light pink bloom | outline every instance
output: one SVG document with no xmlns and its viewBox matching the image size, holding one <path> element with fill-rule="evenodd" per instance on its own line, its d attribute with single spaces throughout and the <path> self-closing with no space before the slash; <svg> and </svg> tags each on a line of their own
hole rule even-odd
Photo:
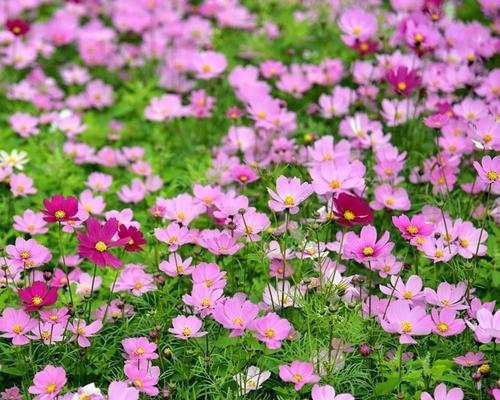
<svg viewBox="0 0 500 400">
<path fill-rule="evenodd" d="M 265 316 L 258 318 L 253 325 L 252 329 L 257 331 L 254 335 L 255 337 L 266 344 L 269 349 L 277 349 L 281 347 L 281 341 L 286 339 L 290 333 L 291 327 L 290 322 L 286 319 L 282 319 L 275 313 L 270 313 Z"/>
<path fill-rule="evenodd" d="M 252 325 L 259 311 L 259 307 L 251 302 L 235 295 L 234 298 L 225 299 L 224 303 L 219 302 L 213 312 L 212 318 L 221 324 L 227 329 L 231 329 L 230 337 L 243 335 L 245 330 Z"/>
<path fill-rule="evenodd" d="M 5 250 L 13 266 L 25 268 L 35 268 L 45 264 L 51 260 L 52 256 L 49 250 L 45 246 L 41 245 L 34 239 L 26 240 L 20 237 L 15 240 L 15 245 L 7 245 Z"/>
<path fill-rule="evenodd" d="M 377 242 L 377 232 L 375 227 L 371 225 L 367 225 L 362 228 L 359 237 L 353 232 L 348 232 L 345 237 L 345 242 L 343 254 L 345 258 L 349 258 L 354 259 L 359 262 L 371 261 L 389 254 L 394 246 L 394 243 L 389 242 L 389 232 L 385 232 Z"/>
<path fill-rule="evenodd" d="M 397 276 L 391 276 L 391 287 L 380 285 L 381 292 L 389 296 L 393 295 L 395 297 L 404 301 L 413 306 L 416 305 L 423 305 L 424 293 L 422 289 L 423 283 L 421 278 L 417 275 L 411 275 L 408 279 L 406 285 L 403 281 L 403 279 Z"/>
<path fill-rule="evenodd" d="M 458 364 L 464 367 L 470 368 L 471 367 L 480 365 L 485 364 L 486 364 L 490 361 L 484 359 L 484 355 L 481 351 L 477 353 L 469 352 L 463 356 L 461 356 L 453 358 L 453 361 Z"/>
<path fill-rule="evenodd" d="M 456 319 L 457 311 L 449 309 L 442 309 L 439 311 L 434 308 L 431 312 L 432 321 L 434 325 L 432 328 L 433 332 L 441 336 L 450 336 L 457 335 L 463 332 L 466 328 L 465 323 L 463 319 Z"/>
<path fill-rule="evenodd" d="M 18 174 L 11 174 L 9 183 L 11 191 L 15 197 L 25 197 L 25 196 L 37 193 L 37 189 L 33 185 L 33 179 L 28 177 L 23 172 Z"/>
<path fill-rule="evenodd" d="M 46 228 L 46 223 L 43 218 L 43 214 L 34 212 L 30 209 L 27 209 L 22 216 L 16 215 L 13 218 L 15 222 L 13 226 L 18 232 L 22 232 L 27 233 L 31 235 L 40 234 L 44 234 L 48 232 L 48 228 Z"/>
<path fill-rule="evenodd" d="M 154 233 L 155 237 L 160 241 L 166 243 L 168 246 L 169 251 L 173 252 L 177 251 L 179 247 L 191 241 L 191 237 L 189 228 L 182 226 L 176 222 L 172 222 L 165 228 L 155 228 Z"/>
<path fill-rule="evenodd" d="M 240 389 L 242 395 L 247 394 L 251 391 L 259 389 L 264 382 L 268 380 L 271 375 L 270 371 L 263 371 L 261 372 L 259 368 L 255 366 L 250 366 L 246 372 L 242 373 L 236 374 L 233 378 L 237 383 Z"/>
<path fill-rule="evenodd" d="M 290 366 L 286 365 L 279 365 L 279 375 L 281 379 L 285 382 L 290 382 L 294 383 L 295 388 L 298 392 L 305 384 L 310 383 L 314 383 L 319 382 L 321 378 L 313 373 L 313 366 L 311 363 L 294 360 Z"/>
<path fill-rule="evenodd" d="M 274 211 L 278 212 L 288 210 L 292 214 L 296 214 L 299 210 L 298 205 L 312 194 L 312 185 L 308 183 L 301 183 L 299 179 L 296 177 L 289 179 L 282 175 L 276 180 L 276 192 L 268 188 L 268 192 L 272 198 L 268 203 L 270 208 Z"/>
<path fill-rule="evenodd" d="M 183 302 L 188 305 L 194 307 L 196 312 L 200 312 L 202 317 L 204 317 L 212 312 L 213 308 L 217 305 L 217 302 L 221 300 L 223 293 L 223 289 L 215 289 L 209 288 L 204 284 L 194 284 L 193 286 L 191 294 L 186 294 L 182 296 Z"/>
<path fill-rule="evenodd" d="M 495 314 L 487 308 L 483 308 L 476 312 L 478 313 L 476 315 L 478 325 L 474 325 L 471 321 L 466 321 L 467 324 L 474 332 L 476 340 L 482 343 L 488 343 L 495 339 L 495 343 L 500 343 L 500 310 L 497 310 Z"/>
<path fill-rule="evenodd" d="M 67 381 L 65 369 L 61 367 L 55 367 L 51 365 L 47 365 L 43 370 L 35 374 L 33 381 L 33 386 L 29 387 L 29 393 L 35 394 L 34 400 L 48 400 L 55 399 L 61 391 Z"/>
<path fill-rule="evenodd" d="M 12 345 L 24 345 L 30 342 L 26 336 L 38 323 L 36 319 L 32 318 L 24 311 L 12 308 L 5 308 L 0 319 L 0 331 L 4 332 L 0 336 L 4 338 L 12 338 Z"/>
<path fill-rule="evenodd" d="M 135 387 L 130 387 L 126 382 L 114 381 L 110 385 L 108 391 L 108 400 L 139 400 L 139 393 Z"/>
<path fill-rule="evenodd" d="M 351 394 L 344 393 L 346 394 L 340 394 L 336 395 L 335 389 L 329 385 L 320 386 L 319 384 L 315 384 L 312 389 L 311 395 L 313 400 L 355 400 Z"/>
<path fill-rule="evenodd" d="M 424 307 L 418 306 L 414 308 L 410 308 L 409 302 L 402 300 L 395 300 L 388 306 L 386 314 L 386 319 L 381 319 L 380 322 L 384 331 L 391 333 L 398 333 L 401 335 L 399 341 L 402 344 L 408 343 L 413 344 L 417 343 L 413 336 L 427 335 L 431 332 L 432 324 L 431 317 L 426 314 Z"/>
<path fill-rule="evenodd" d="M 227 66 L 227 62 L 226 58 L 222 53 L 218 53 L 213 51 L 206 51 L 208 52 L 203 52 L 195 59 L 194 64 L 197 74 L 197 78 L 205 80 L 211 79 L 219 75 L 224 71 Z"/>
<path fill-rule="evenodd" d="M 195 316 L 190 316 L 186 317 L 181 315 L 173 319 L 172 322 L 173 328 L 169 328 L 169 332 L 174 334 L 177 338 L 184 339 L 188 339 L 194 337 L 200 337 L 205 336 L 208 332 L 199 332 L 202 325 L 202 321 Z"/>
<path fill-rule="evenodd" d="M 475 161 L 473 165 L 482 181 L 487 184 L 491 184 L 496 190 L 500 189 L 500 156 L 495 156 L 493 159 L 489 156 L 484 156 L 480 163 Z"/>
<path fill-rule="evenodd" d="M 388 184 L 382 184 L 384 185 L 377 186 L 374 191 L 375 199 L 374 201 L 370 202 L 370 207 L 376 210 L 381 210 L 385 208 L 389 210 L 398 210 L 405 211 L 410 209 L 411 205 L 408 195 L 405 189 L 401 188 L 396 188 Z"/>
<path fill-rule="evenodd" d="M 421 395 L 420 400 L 463 400 L 464 396 L 463 391 L 459 388 L 454 388 L 447 392 L 446 384 L 442 383 L 435 388 L 434 393 L 434 398 L 427 392 L 423 392 Z"/>
<path fill-rule="evenodd" d="M 130 362 L 125 364 L 124 371 L 125 375 L 129 378 L 129 382 L 140 392 L 153 397 L 158 395 L 159 391 L 156 385 L 157 385 L 160 373 L 159 367 L 153 366 L 147 361 L 138 365 Z"/>
<path fill-rule="evenodd" d="M 446 308 L 452 310 L 463 310 L 469 308 L 465 303 L 466 284 L 464 282 L 460 282 L 456 285 L 448 284 L 446 281 L 439 284 L 436 292 L 431 288 L 424 288 L 425 299 L 428 304 L 434 305 L 442 308 Z"/>
<path fill-rule="evenodd" d="M 193 269 L 191 266 L 192 256 L 184 260 L 176 253 L 170 253 L 168 261 L 162 261 L 159 265 L 159 269 L 164 272 L 169 276 L 174 277 L 181 275 L 188 275 L 192 273 Z"/>
<path fill-rule="evenodd" d="M 73 341 L 77 338 L 78 344 L 82 347 L 88 347 L 91 345 L 88 339 L 89 337 L 93 337 L 102 327 L 102 322 L 99 320 L 94 321 L 88 325 L 83 319 L 79 319 L 75 318 L 72 323 L 68 325 L 68 331 L 73 333 L 69 341 Z"/>
<path fill-rule="evenodd" d="M 156 344 L 151 342 L 145 337 L 140 337 L 136 338 L 129 338 L 122 340 L 122 343 L 125 353 L 123 353 L 124 358 L 128 360 L 139 360 L 156 359 L 160 356 L 156 353 L 157 348 Z"/>
</svg>

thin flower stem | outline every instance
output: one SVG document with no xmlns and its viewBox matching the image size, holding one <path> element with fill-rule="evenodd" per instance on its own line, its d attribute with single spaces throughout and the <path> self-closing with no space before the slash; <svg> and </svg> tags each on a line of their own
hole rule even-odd
<svg viewBox="0 0 500 400">
<path fill-rule="evenodd" d="M 87 321 L 90 321 L 90 318 L 92 306 L 92 300 L 94 288 L 95 280 L 97 269 L 97 264 L 94 264 L 93 276 L 92 277 L 91 290 L 90 295 L 88 301 L 89 305 L 88 308 Z"/>
<path fill-rule="evenodd" d="M 62 241 L 62 226 L 61 222 L 58 222 L 58 237 L 60 253 L 63 263 L 63 267 L 65 275 L 67 280 L 67 284 L 69 295 L 70 296 L 71 308 L 75 307 L 74 306 L 73 298 L 72 294 L 71 285 L 70 279 L 67 267 L 65 258 L 64 247 Z"/>
</svg>

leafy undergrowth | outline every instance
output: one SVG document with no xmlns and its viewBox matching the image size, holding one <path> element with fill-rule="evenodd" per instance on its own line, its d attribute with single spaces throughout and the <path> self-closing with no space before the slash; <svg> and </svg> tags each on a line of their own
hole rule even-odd
<svg viewBox="0 0 500 400">
<path fill-rule="evenodd" d="M 488 2 L 395 1 L 377 2 L 262 0 L 148 1 L 144 0 L 28 1 L 6 0 L 0 15 L 1 96 L 0 123 L 0 307 L 0 387 L 3 399 L 129 400 L 152 397 L 182 399 L 397 399 L 448 400 L 500 398 L 496 341 L 500 340 L 500 316 L 495 307 L 500 285 L 498 233 L 500 180 L 499 135 L 498 5 Z"/>
</svg>

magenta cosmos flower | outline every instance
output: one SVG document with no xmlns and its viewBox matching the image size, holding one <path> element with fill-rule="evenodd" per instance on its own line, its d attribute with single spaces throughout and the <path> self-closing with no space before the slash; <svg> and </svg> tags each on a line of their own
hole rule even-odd
<svg viewBox="0 0 500 400">
<path fill-rule="evenodd" d="M 82 232 L 77 233 L 80 244 L 77 249 L 80 256 L 88 259 L 94 263 L 104 268 L 108 265 L 114 268 L 118 268 L 122 265 L 122 261 L 111 254 L 108 250 L 108 248 L 126 245 L 131 241 L 130 237 L 126 237 L 122 238 L 117 241 L 112 240 L 118 230 L 118 222 L 115 218 L 111 218 L 101 226 L 100 222 L 94 218 L 90 218 L 87 222 L 87 235 Z"/>
<path fill-rule="evenodd" d="M 23 303 L 21 305 L 28 312 L 40 309 L 41 307 L 53 305 L 57 300 L 57 292 L 58 288 L 54 287 L 50 288 L 43 282 L 38 281 L 31 284 L 33 285 L 24 289 L 19 289 L 18 294 Z"/>
<path fill-rule="evenodd" d="M 428 335 L 431 331 L 432 325 L 431 317 L 426 314 L 424 307 L 417 306 L 413 308 L 404 300 L 395 300 L 388 306 L 386 314 L 386 319 L 381 319 L 380 323 L 385 331 L 391 333 L 398 333 L 401 335 L 399 341 L 402 344 L 414 344 L 418 343 L 412 338 L 415 336 Z"/>
<path fill-rule="evenodd" d="M 158 354 L 156 353 L 157 345 L 151 342 L 145 337 L 139 337 L 137 338 L 129 338 L 122 340 L 122 344 L 124 348 L 125 353 L 122 355 L 128 360 L 135 360 L 158 359 Z"/>
<path fill-rule="evenodd" d="M 118 231 L 118 236 L 120 239 L 124 239 L 128 238 L 130 240 L 124 244 L 125 251 L 132 252 L 143 251 L 142 245 L 146 244 L 146 240 L 144 238 L 143 234 L 140 230 L 133 226 L 128 227 L 121 225 Z"/>
<path fill-rule="evenodd" d="M 482 158 L 481 163 L 475 161 L 473 165 L 477 172 L 480 180 L 487 184 L 490 184 L 497 189 L 500 189 L 500 156 L 497 156 L 492 159 L 489 155 Z"/>
<path fill-rule="evenodd" d="M 425 392 L 422 393 L 420 399 L 423 400 L 463 400 L 464 395 L 463 391 L 459 388 L 454 388 L 447 392 L 446 384 L 442 383 L 436 387 L 434 391 L 434 398 L 429 393 Z"/>
<path fill-rule="evenodd" d="M 345 237 L 344 256 L 354 259 L 359 262 L 371 261 L 383 256 L 389 255 L 395 243 L 389 242 L 389 232 L 385 232 L 377 242 L 377 233 L 376 228 L 371 225 L 362 227 L 359 237 L 353 232 L 348 232 Z"/>
<path fill-rule="evenodd" d="M 5 22 L 5 27 L 16 36 L 21 36 L 26 34 L 30 29 L 30 25 L 27 21 L 20 19 L 10 19 Z"/>
<path fill-rule="evenodd" d="M 66 383 L 66 373 L 63 367 L 55 367 L 51 365 L 47 365 L 44 369 L 36 374 L 33 380 L 34 386 L 29 387 L 29 393 L 36 394 L 33 400 L 47 400 L 56 398 Z"/>
<path fill-rule="evenodd" d="M 49 200 L 45 198 L 43 202 L 46 209 L 40 211 L 46 216 L 43 219 L 47 222 L 52 223 L 59 222 L 76 221 L 79 219 L 76 216 L 78 212 L 78 198 L 71 196 L 66 198 L 62 195 L 55 195 Z"/>
<path fill-rule="evenodd" d="M 268 203 L 271 209 L 276 212 L 287 210 L 289 210 L 291 214 L 296 214 L 299 210 L 298 205 L 312 194 L 313 190 L 312 185 L 308 183 L 301 183 L 299 179 L 295 177 L 290 179 L 284 176 L 280 176 L 276 182 L 276 192 L 268 188 L 268 192 L 272 198 Z"/>
<path fill-rule="evenodd" d="M 310 383 L 314 383 L 319 382 L 321 378 L 313 373 L 313 364 L 296 360 L 291 363 L 290 367 L 287 365 L 279 365 L 279 375 L 281 379 L 285 382 L 290 382 L 294 383 L 294 386 L 297 391 L 301 389 L 305 384 Z"/>
<path fill-rule="evenodd" d="M 387 73 L 386 78 L 393 88 L 395 92 L 403 96 L 406 96 L 412 91 L 420 85 L 421 81 L 417 76 L 415 70 L 409 70 L 407 67 L 401 66 L 396 69 L 397 70 L 392 69 Z"/>
<path fill-rule="evenodd" d="M 345 193 L 340 193 L 334 200 L 335 209 L 333 212 L 337 220 L 340 225 L 349 227 L 355 225 L 361 225 L 368 224 L 373 221 L 373 214 L 368 204 L 359 198 Z"/>
</svg>

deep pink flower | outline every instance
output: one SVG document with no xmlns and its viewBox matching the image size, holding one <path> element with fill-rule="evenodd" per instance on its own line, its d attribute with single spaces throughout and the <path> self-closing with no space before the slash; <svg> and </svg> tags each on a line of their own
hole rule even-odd
<svg viewBox="0 0 500 400">
<path fill-rule="evenodd" d="M 426 237 L 432 234 L 434 230 L 434 225 L 431 223 L 427 223 L 426 218 L 422 216 L 418 215 L 413 215 L 411 220 L 404 214 L 400 216 L 393 216 L 392 219 L 393 224 L 401 231 L 403 237 L 407 239 L 412 239 Z"/>
<path fill-rule="evenodd" d="M 421 80 L 417 76 L 415 70 L 410 70 L 404 66 L 399 66 L 396 70 L 392 69 L 387 73 L 386 78 L 393 88 L 395 92 L 399 94 L 404 96 L 408 96 L 411 92 L 421 84 Z"/>
<path fill-rule="evenodd" d="M 320 376 L 314 375 L 313 368 L 313 364 L 296 360 L 291 363 L 291 366 L 285 365 L 279 365 L 279 375 L 281 379 L 285 382 L 290 382 L 294 383 L 295 388 L 298 392 L 305 384 L 310 383 L 315 383 L 320 381 Z"/>
<path fill-rule="evenodd" d="M 26 34 L 30 29 L 30 25 L 27 21 L 20 19 L 15 18 L 17 19 L 8 19 L 5 24 L 5 27 L 16 36 L 22 36 Z"/>
<path fill-rule="evenodd" d="M 57 300 L 58 296 L 57 294 L 58 288 L 56 287 L 49 288 L 44 282 L 38 281 L 32 284 L 31 286 L 24 289 L 19 289 L 18 294 L 23 303 L 21 305 L 27 312 L 39 309 L 45 306 L 49 306 L 54 304 Z"/>
<path fill-rule="evenodd" d="M 76 197 L 70 196 L 66 198 L 62 195 L 54 195 L 50 200 L 46 199 L 43 201 L 45 208 L 40 211 L 45 215 L 44 220 L 50 223 L 72 221 L 77 221 L 76 215 L 78 212 L 78 200 Z"/>
<path fill-rule="evenodd" d="M 118 230 L 118 222 L 115 218 L 111 218 L 101 226 L 100 222 L 94 218 L 87 219 L 87 235 L 82 232 L 78 232 L 77 235 L 80 245 L 77 249 L 80 256 L 88 259 L 94 263 L 104 268 L 108 265 L 114 268 L 118 268 L 122 265 L 122 261 L 111 254 L 107 248 L 123 246 L 130 242 L 130 237 L 121 238 L 117 241 L 112 240 Z"/>
<path fill-rule="evenodd" d="M 340 193 L 334 200 L 334 205 L 335 209 L 333 212 L 337 220 L 336 220 L 340 225 L 349 227 L 355 225 L 365 225 L 371 223 L 373 220 L 373 214 L 368 204 L 359 198 L 345 193 Z"/>
<path fill-rule="evenodd" d="M 124 239 L 128 238 L 130 240 L 124 245 L 125 251 L 130 252 L 135 252 L 144 250 L 141 246 L 147 243 L 145 239 L 142 232 L 133 226 L 128 227 L 121 225 L 118 231 L 118 236 L 120 239 Z"/>
</svg>

